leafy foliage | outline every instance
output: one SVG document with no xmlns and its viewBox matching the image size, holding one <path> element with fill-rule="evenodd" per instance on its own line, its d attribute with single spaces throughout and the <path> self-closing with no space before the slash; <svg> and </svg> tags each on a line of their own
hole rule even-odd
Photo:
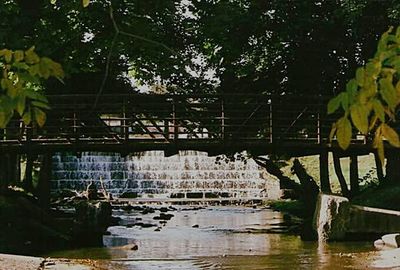
<svg viewBox="0 0 400 270">
<path fill-rule="evenodd" d="M 394 32 L 392 27 L 382 35 L 378 43 L 377 50 L 373 58 L 368 61 L 364 66 L 360 67 L 356 70 L 355 78 L 351 79 L 347 84 L 346 90 L 330 100 L 327 107 L 329 114 L 341 109 L 345 114 L 333 125 L 330 137 L 331 140 L 335 134 L 340 147 L 345 149 L 349 146 L 352 136 L 352 125 L 361 133 L 365 135 L 372 132 L 374 133 L 373 145 L 377 150 L 382 163 L 384 158 L 384 145 L 383 140 L 386 139 L 393 147 L 400 147 L 400 143 L 399 136 L 392 126 L 396 119 L 397 108 L 400 103 L 400 27 Z"/>
<path fill-rule="evenodd" d="M 50 109 L 47 98 L 44 95 L 41 85 L 41 80 L 54 77 L 60 80 L 64 77 L 64 72 L 61 65 L 46 57 L 40 57 L 36 54 L 34 46 L 25 51 L 19 50 L 13 51 L 6 49 L 0 50 L 0 124 L 0 128 L 4 128 L 13 116 L 16 111 L 26 125 L 33 123 L 41 127 L 45 124 L 46 119 L 46 115 L 45 111 Z"/>
</svg>

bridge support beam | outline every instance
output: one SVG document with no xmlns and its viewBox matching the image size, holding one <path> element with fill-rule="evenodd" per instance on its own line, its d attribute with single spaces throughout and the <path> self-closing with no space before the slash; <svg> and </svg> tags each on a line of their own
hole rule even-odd
<svg viewBox="0 0 400 270">
<path fill-rule="evenodd" d="M 351 195 L 352 197 L 356 195 L 359 191 L 359 183 L 358 164 L 358 159 L 357 155 L 351 155 L 350 158 L 350 179 Z"/>
<path fill-rule="evenodd" d="M 326 193 L 331 193 L 331 190 L 329 178 L 329 174 L 328 157 L 328 153 L 327 149 L 323 149 L 320 153 L 319 159 L 320 173 L 320 178 L 321 192 Z"/>
</svg>

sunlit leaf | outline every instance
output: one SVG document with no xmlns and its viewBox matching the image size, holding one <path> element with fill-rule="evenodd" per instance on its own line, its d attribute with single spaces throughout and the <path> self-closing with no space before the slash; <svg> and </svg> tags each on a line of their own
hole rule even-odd
<svg viewBox="0 0 400 270">
<path fill-rule="evenodd" d="M 24 112 L 25 108 L 25 101 L 26 103 L 25 95 L 21 95 L 18 97 L 16 110 L 20 116 L 22 116 Z"/>
<path fill-rule="evenodd" d="M 333 98 L 328 102 L 327 109 L 327 113 L 330 114 L 334 113 L 339 107 L 341 104 L 341 96 L 339 95 Z"/>
<path fill-rule="evenodd" d="M 369 116 L 368 110 L 364 105 L 360 104 L 355 104 L 350 107 L 350 113 L 352 121 L 355 126 L 361 133 L 366 135 L 368 132 L 368 114 Z"/>
<path fill-rule="evenodd" d="M 374 101 L 373 99 L 373 108 L 374 112 L 380 120 L 380 121 L 385 122 L 385 115 L 384 108 L 382 104 L 379 100 L 375 99 Z"/>
<path fill-rule="evenodd" d="M 399 136 L 396 131 L 386 124 L 384 122 L 381 126 L 382 131 L 382 135 L 387 139 L 392 146 L 396 147 L 400 147 L 400 143 Z"/>
<path fill-rule="evenodd" d="M 351 124 L 348 118 L 347 117 L 343 117 L 339 119 L 336 124 L 337 130 L 336 134 L 339 146 L 343 149 L 347 149 L 349 146 L 351 141 L 352 133 L 352 129 Z"/>
<path fill-rule="evenodd" d="M 358 85 L 362 87 L 364 84 L 364 80 L 365 74 L 364 69 L 365 68 L 361 67 L 357 69 L 356 74 L 356 80 L 358 84 Z"/>
<path fill-rule="evenodd" d="M 87 7 L 90 3 L 90 0 L 82 0 L 83 7 Z"/>
<path fill-rule="evenodd" d="M 29 125 L 30 124 L 32 119 L 31 118 L 31 112 L 32 111 L 28 110 L 23 114 L 22 119 L 25 125 Z"/>
<path fill-rule="evenodd" d="M 383 78 L 379 80 L 380 90 L 381 95 L 383 99 L 388 105 L 391 110 L 394 111 L 394 110 L 397 105 L 399 100 L 395 89 L 390 80 L 386 78 Z"/>
<path fill-rule="evenodd" d="M 333 125 L 332 123 L 332 127 L 329 135 L 329 142 L 332 142 L 334 136 L 337 130 L 337 127 L 335 122 Z"/>
<path fill-rule="evenodd" d="M 383 166 L 384 163 L 385 156 L 384 153 L 384 146 L 383 142 L 382 137 L 376 134 L 375 134 L 373 142 L 373 147 L 377 149 L 377 153 L 380 161 Z"/>
<path fill-rule="evenodd" d="M 35 64 L 40 62 L 40 58 L 34 51 L 35 47 L 34 46 L 32 47 L 26 51 L 25 52 L 25 59 L 28 64 Z"/>
<path fill-rule="evenodd" d="M 40 126 L 38 127 L 43 127 L 46 121 L 46 113 L 44 112 L 40 109 L 35 107 L 34 109 L 33 107 L 33 110 L 35 118 L 36 123 Z"/>
</svg>

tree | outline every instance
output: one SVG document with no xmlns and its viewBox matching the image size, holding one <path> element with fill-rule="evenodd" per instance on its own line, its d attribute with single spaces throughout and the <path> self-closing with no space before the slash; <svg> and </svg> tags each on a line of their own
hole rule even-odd
<svg viewBox="0 0 400 270">
<path fill-rule="evenodd" d="M 384 33 L 379 41 L 375 55 L 365 66 L 361 67 L 356 70 L 355 78 L 351 79 L 347 84 L 346 91 L 339 94 L 328 103 L 328 113 L 333 113 L 340 108 L 344 111 L 344 114 L 333 126 L 330 137 L 337 136 L 339 146 L 344 149 L 348 148 L 352 137 L 352 125 L 361 133 L 365 135 L 372 132 L 374 133 L 374 138 L 373 145 L 377 150 L 382 163 L 384 159 L 384 137 L 393 147 L 400 147 L 400 141 L 397 132 L 391 127 L 396 119 L 397 108 L 400 103 L 400 26 L 393 34 L 393 27 Z"/>
</svg>

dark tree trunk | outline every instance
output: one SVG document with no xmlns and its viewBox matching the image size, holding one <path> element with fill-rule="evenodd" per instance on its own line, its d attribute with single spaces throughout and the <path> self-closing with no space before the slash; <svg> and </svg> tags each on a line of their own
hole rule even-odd
<svg viewBox="0 0 400 270">
<path fill-rule="evenodd" d="M 299 190 L 300 187 L 298 183 L 288 177 L 284 175 L 277 165 L 272 161 L 268 159 L 261 157 L 255 157 L 254 159 L 257 164 L 267 170 L 267 172 L 273 175 L 279 179 L 280 183 L 280 188 L 283 189 L 290 189 Z"/>
<path fill-rule="evenodd" d="M 301 199 L 304 203 L 306 207 L 306 216 L 312 216 L 314 213 L 316 203 L 318 195 L 320 190 L 314 179 L 308 174 L 303 166 L 299 161 L 298 159 L 295 159 L 293 165 L 292 169 L 299 179 L 301 184 L 302 193 L 301 194 Z"/>
<path fill-rule="evenodd" d="M 26 163 L 25 176 L 23 182 L 23 186 L 26 191 L 31 192 L 33 191 L 33 185 L 32 176 L 34 159 L 34 155 L 30 153 L 29 152 L 26 156 Z"/>
<path fill-rule="evenodd" d="M 8 165 L 7 168 L 8 178 L 9 184 L 14 185 L 19 185 L 20 179 L 20 162 L 19 155 L 15 154 L 8 154 L 8 158 L 9 157 L 7 161 Z"/>
<path fill-rule="evenodd" d="M 389 152 L 389 150 L 386 154 L 387 163 L 386 164 L 386 171 L 385 182 L 393 182 L 400 181 L 400 167 L 399 169 L 400 163 L 400 152 L 398 151 L 393 151 Z"/>
<path fill-rule="evenodd" d="M 334 152 L 333 151 L 333 155 L 334 169 L 336 174 L 338 178 L 341 189 L 341 192 L 343 196 L 348 197 L 350 196 L 350 192 L 349 190 L 344 176 L 342 170 L 339 156 Z"/>
<path fill-rule="evenodd" d="M 328 151 L 326 150 L 322 150 L 319 156 L 320 181 L 321 191 L 325 193 L 331 193 L 331 188 L 329 178 L 329 172 L 328 155 Z"/>
<path fill-rule="evenodd" d="M 19 170 L 20 166 L 19 161 L 19 156 L 16 154 L 1 154 L 0 161 L 0 189 L 3 193 L 6 190 L 9 185 L 17 185 L 19 181 L 19 175 L 20 171 Z"/>
<path fill-rule="evenodd" d="M 299 179 L 300 181 L 300 185 L 293 180 L 288 177 L 283 175 L 282 171 L 278 168 L 274 162 L 268 159 L 260 157 L 253 158 L 256 163 L 267 170 L 267 172 L 277 177 L 280 181 L 280 185 L 281 189 L 293 189 L 298 197 L 304 204 L 306 209 L 304 214 L 307 216 L 312 216 L 314 212 L 317 198 L 319 192 L 319 188 L 314 180 L 306 171 L 300 162 L 296 158 L 295 160 L 292 169 Z"/>
<path fill-rule="evenodd" d="M 0 154 L 0 193 L 4 193 L 7 189 L 9 181 L 7 173 L 7 154 L 2 154 L 4 153 Z"/>
<path fill-rule="evenodd" d="M 384 178 L 383 167 L 378 155 L 376 151 L 374 151 L 374 156 L 376 167 L 377 176 L 379 181 L 379 183 L 383 183 L 384 182 Z"/>
<path fill-rule="evenodd" d="M 350 192 L 352 197 L 356 196 L 359 192 L 359 182 L 358 163 L 358 156 L 356 155 L 351 155 L 350 158 L 350 185 L 351 187 Z"/>
<path fill-rule="evenodd" d="M 47 153 L 43 155 L 42 154 L 41 159 L 40 170 L 38 186 L 37 187 L 37 195 L 39 199 L 40 204 L 43 209 L 47 209 L 49 207 L 50 201 L 50 184 L 52 169 L 52 154 L 48 153 Z"/>
</svg>

